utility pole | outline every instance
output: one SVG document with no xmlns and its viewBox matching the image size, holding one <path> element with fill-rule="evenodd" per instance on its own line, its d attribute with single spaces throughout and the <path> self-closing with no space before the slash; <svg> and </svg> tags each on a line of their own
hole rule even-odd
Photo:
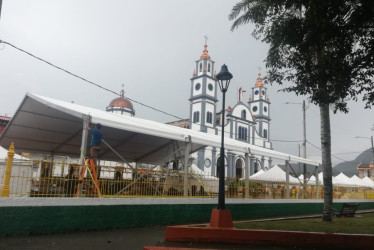
<svg viewBox="0 0 374 250">
<path fill-rule="evenodd" d="M 374 164 L 374 147 L 373 140 L 373 136 L 371 136 L 371 140 L 372 150 L 372 156 L 373 166 Z"/>
<path fill-rule="evenodd" d="M 303 148 L 303 158 L 307 158 L 306 151 L 306 141 L 307 143 L 306 134 L 306 107 L 305 100 L 303 100 L 303 103 L 299 103 L 287 102 L 284 104 L 293 104 L 302 105 L 303 119 L 303 140 L 302 144 Z M 307 171 L 306 170 L 306 165 L 304 162 L 303 167 L 303 174 L 304 178 L 303 183 L 303 197 L 305 200 L 306 196 L 306 189 L 307 185 L 306 176 Z M 300 154 L 300 148 L 298 144 L 299 150 L 299 156 Z"/>
<path fill-rule="evenodd" d="M 302 108 L 303 110 L 303 158 L 307 158 L 306 153 L 306 118 L 306 109 L 305 100 L 303 100 Z M 303 191 L 304 200 L 306 197 L 306 189 L 307 185 L 306 176 L 306 165 L 304 162 L 303 167 L 303 171 L 304 179 L 303 188 L 304 193 Z"/>
<path fill-rule="evenodd" d="M 2 4 L 2 0 L 0 0 L 0 20 L 1 18 L 1 14 Z"/>
</svg>

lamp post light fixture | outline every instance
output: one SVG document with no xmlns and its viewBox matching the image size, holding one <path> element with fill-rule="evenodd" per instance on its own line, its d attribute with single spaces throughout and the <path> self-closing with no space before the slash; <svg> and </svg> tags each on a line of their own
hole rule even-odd
<svg viewBox="0 0 374 250">
<path fill-rule="evenodd" d="M 220 159 L 219 172 L 218 170 L 219 176 L 219 187 L 218 202 L 218 206 L 217 208 L 221 210 L 225 210 L 225 170 L 224 163 L 225 159 L 224 140 L 224 131 L 225 109 L 225 94 L 227 91 L 231 80 L 233 76 L 232 75 L 228 70 L 227 66 L 224 64 L 221 68 L 221 70 L 216 76 L 221 91 L 223 95 L 222 106 L 221 122 L 222 124 L 221 147 L 220 152 Z"/>
<path fill-rule="evenodd" d="M 216 76 L 220 89 L 223 94 L 221 119 L 222 121 L 222 135 L 221 139 L 220 160 L 217 167 L 218 172 L 219 176 L 218 204 L 217 209 L 212 209 L 212 212 L 210 222 L 210 226 L 220 228 L 224 227 L 227 228 L 232 228 L 233 224 L 230 210 L 227 210 L 225 206 L 225 167 L 224 163 L 225 159 L 224 138 L 225 102 L 225 94 L 227 91 L 231 80 L 233 76 L 228 70 L 225 64 L 221 68 L 221 70 Z"/>
</svg>

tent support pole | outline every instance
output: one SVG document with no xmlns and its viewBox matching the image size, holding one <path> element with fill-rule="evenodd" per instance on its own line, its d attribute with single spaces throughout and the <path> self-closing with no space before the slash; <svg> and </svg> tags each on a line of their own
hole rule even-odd
<svg viewBox="0 0 374 250">
<path fill-rule="evenodd" d="M 190 151 L 189 147 L 190 147 L 190 141 L 186 142 L 184 158 L 184 196 L 187 197 L 188 195 L 188 163 Z M 189 138 L 188 138 L 189 140 L 191 139 Z"/>
<path fill-rule="evenodd" d="M 249 198 L 249 154 L 247 153 L 245 153 L 245 198 Z"/>
<path fill-rule="evenodd" d="M 316 187 L 317 197 L 316 197 L 318 200 L 319 196 L 319 186 L 320 188 L 319 183 L 318 168 L 318 166 L 315 166 L 315 171 L 316 183 Z"/>
<path fill-rule="evenodd" d="M 90 116 L 87 115 L 83 115 L 83 125 L 82 136 L 81 145 L 80 154 L 79 165 L 82 165 L 84 161 L 85 155 L 86 157 L 87 142 L 88 134 L 88 130 L 86 129 L 86 125 L 89 124 L 90 120 Z"/>
<path fill-rule="evenodd" d="M 285 193 L 285 198 L 289 199 L 290 194 L 289 185 L 289 160 L 287 160 L 285 161 L 286 177 Z"/>
</svg>

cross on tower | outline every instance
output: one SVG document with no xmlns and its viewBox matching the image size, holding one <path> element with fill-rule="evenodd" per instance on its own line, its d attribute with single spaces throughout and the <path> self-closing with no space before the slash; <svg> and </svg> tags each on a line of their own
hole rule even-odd
<svg viewBox="0 0 374 250">
<path fill-rule="evenodd" d="M 207 35 L 204 36 L 205 42 L 206 45 L 207 43 L 208 38 Z"/>
</svg>

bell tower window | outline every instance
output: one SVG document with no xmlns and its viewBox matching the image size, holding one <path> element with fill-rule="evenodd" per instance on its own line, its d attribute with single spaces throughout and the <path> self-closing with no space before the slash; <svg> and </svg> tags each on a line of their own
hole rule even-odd
<svg viewBox="0 0 374 250">
<path fill-rule="evenodd" d="M 202 63 L 200 61 L 199 72 L 203 71 L 202 70 Z"/>
<path fill-rule="evenodd" d="M 268 137 L 267 133 L 267 129 L 264 129 L 263 132 L 263 137 L 266 138 Z"/>
<path fill-rule="evenodd" d="M 199 111 L 195 111 L 193 115 L 193 123 L 198 123 L 199 121 L 200 112 Z"/>
<path fill-rule="evenodd" d="M 210 66 L 211 66 L 209 62 L 208 67 L 208 72 L 210 72 Z"/>
<path fill-rule="evenodd" d="M 207 123 L 213 124 L 212 123 L 212 112 L 207 112 Z"/>
</svg>

